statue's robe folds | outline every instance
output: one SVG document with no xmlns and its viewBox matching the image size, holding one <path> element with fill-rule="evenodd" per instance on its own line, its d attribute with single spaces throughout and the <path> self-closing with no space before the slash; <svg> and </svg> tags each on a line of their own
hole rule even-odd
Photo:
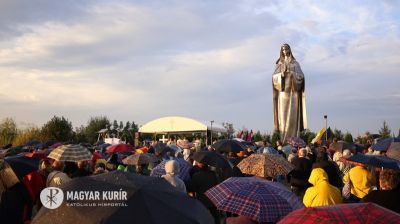
<svg viewBox="0 0 400 224">
<path fill-rule="evenodd" d="M 301 131 L 307 128 L 307 122 L 305 98 L 305 84 L 304 75 L 297 61 L 293 60 L 288 63 L 282 62 L 278 62 L 275 69 L 272 80 L 273 88 L 273 99 L 274 121 L 274 131 L 279 130 L 283 141 L 285 141 L 289 138 L 294 136 L 299 137 Z"/>
</svg>

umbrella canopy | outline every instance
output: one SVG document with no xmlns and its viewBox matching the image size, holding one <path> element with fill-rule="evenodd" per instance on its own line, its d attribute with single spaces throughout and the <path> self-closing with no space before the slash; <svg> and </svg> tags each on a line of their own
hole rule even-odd
<svg viewBox="0 0 400 224">
<path fill-rule="evenodd" d="M 297 148 L 298 147 L 304 147 L 305 145 L 305 144 L 304 140 L 299 137 L 290 137 L 287 141 L 288 144 L 292 145 L 292 146 Z"/>
<path fill-rule="evenodd" d="M 189 173 L 192 167 L 192 165 L 185 160 L 181 158 L 177 158 L 175 159 L 178 163 L 180 168 L 180 171 L 177 176 L 181 179 L 185 181 L 189 180 L 190 179 L 190 175 Z M 150 176 L 154 176 L 161 177 L 161 176 L 166 174 L 165 167 L 165 165 L 168 160 L 165 160 L 163 161 L 155 167 L 153 169 L 151 172 Z"/>
<path fill-rule="evenodd" d="M 38 158 L 32 158 L 21 155 L 17 155 L 15 156 L 11 156 L 7 157 L 4 159 L 14 172 L 17 177 L 21 179 L 26 175 L 34 171 L 38 170 L 39 166 L 39 163 L 40 159 Z"/>
<path fill-rule="evenodd" d="M 376 167 L 380 167 L 390 169 L 400 170 L 400 161 L 385 156 L 373 155 L 372 155 L 357 154 L 345 159 L 343 159 L 352 162 L 358 163 L 375 166 Z"/>
<path fill-rule="evenodd" d="M 135 165 L 133 166 L 139 165 L 143 165 L 158 161 L 159 160 L 154 154 L 144 153 L 142 154 L 137 154 L 131 155 L 127 157 L 122 160 L 123 164 L 128 165 Z"/>
<path fill-rule="evenodd" d="M 31 141 L 26 142 L 25 146 L 35 146 L 41 144 L 41 142 L 37 140 L 29 140 Z"/>
<path fill-rule="evenodd" d="M 380 223 L 384 224 L 389 223 L 399 223 L 400 215 L 380 206 L 373 203 L 351 203 L 347 204 L 342 204 L 327 206 L 315 207 L 303 208 L 292 212 L 280 221 L 277 223 L 282 224 L 296 224 L 327 223 L 331 224 L 338 223 L 364 224 L 373 223 Z"/>
<path fill-rule="evenodd" d="M 157 144 L 150 146 L 153 147 L 154 151 L 155 154 L 157 155 L 161 155 L 169 151 L 171 152 L 175 152 L 173 151 L 175 150 L 169 147 L 164 143 L 157 143 Z"/>
<path fill-rule="evenodd" d="M 133 147 L 131 145 L 125 144 L 115 144 L 117 145 L 112 145 L 108 147 L 106 152 L 108 153 L 125 152 L 130 152 L 134 151 Z"/>
<path fill-rule="evenodd" d="M 262 147 L 264 148 L 260 148 L 259 151 L 260 153 L 269 154 L 279 154 L 277 150 L 275 148 L 271 147 Z"/>
<path fill-rule="evenodd" d="M 201 151 L 194 153 L 193 158 L 196 161 L 208 165 L 219 168 L 224 169 L 230 169 L 231 167 L 230 163 L 228 161 L 225 157 L 218 153 L 209 151 Z"/>
<path fill-rule="evenodd" d="M 83 147 L 84 146 L 70 144 L 68 145 L 63 145 L 58 147 L 51 152 L 48 156 L 48 158 L 49 158 L 60 161 L 67 161 L 74 162 L 84 160 L 90 160 L 92 159 L 92 155 L 87 148 Z"/>
<path fill-rule="evenodd" d="M 213 203 L 217 208 L 217 209 L 245 216 L 259 222 L 276 222 L 278 221 L 289 213 L 304 206 L 298 197 L 283 185 L 279 183 L 265 180 L 255 177 L 232 177 L 208 190 L 205 194 Z"/>
<path fill-rule="evenodd" d="M 340 141 L 332 143 L 329 146 L 329 150 L 337 152 L 343 152 L 343 150 L 347 149 L 352 150 L 356 150 L 356 145 L 354 143 L 350 143 L 343 141 Z"/>
<path fill-rule="evenodd" d="M 386 153 L 387 156 L 389 157 L 400 161 L 400 142 L 392 142 L 390 146 Z"/>
<path fill-rule="evenodd" d="M 193 199 L 179 191 L 162 178 L 148 177 L 127 172 L 114 171 L 108 173 L 73 179 L 61 187 L 65 194 L 66 191 L 91 192 L 99 191 L 101 196 L 104 191 L 127 191 L 127 200 L 122 201 L 128 206 L 82 206 L 76 207 L 67 205 L 68 201 L 64 200 L 60 207 L 56 209 L 48 209 L 43 207 L 35 217 L 32 223 L 41 224 L 47 223 L 60 224 L 68 224 L 83 223 L 90 224 L 101 223 L 105 224 L 112 223 L 126 224 L 131 223 L 156 224 L 166 223 L 168 224 L 183 223 L 204 224 L 213 223 L 213 218 L 204 206 L 197 200 Z M 110 203 L 110 201 L 100 200 L 100 202 Z M 91 201 L 82 201 L 90 203 Z"/>
<path fill-rule="evenodd" d="M 234 140 L 226 139 L 228 140 L 220 140 L 214 143 L 212 146 L 216 151 L 221 153 L 224 152 L 233 152 L 237 153 L 241 151 L 246 151 L 246 147 L 241 142 Z"/>
<path fill-rule="evenodd" d="M 262 177 L 270 177 L 274 178 L 279 175 L 287 175 L 290 171 L 294 169 L 294 166 L 287 161 L 286 159 L 279 155 L 271 154 L 252 154 L 252 155 L 242 160 L 237 166 L 241 171 L 242 173 L 249 174 Z"/>
<path fill-rule="evenodd" d="M 38 150 L 31 152 L 25 152 L 20 154 L 23 155 L 27 157 L 35 158 L 39 158 L 42 159 L 47 158 L 48 154 L 46 151 L 36 151 Z"/>
<path fill-rule="evenodd" d="M 381 140 L 377 143 L 371 146 L 372 149 L 378 151 L 387 151 L 390 147 L 392 143 L 396 142 L 400 142 L 400 138 L 390 137 L 391 138 L 386 138 Z"/>
</svg>

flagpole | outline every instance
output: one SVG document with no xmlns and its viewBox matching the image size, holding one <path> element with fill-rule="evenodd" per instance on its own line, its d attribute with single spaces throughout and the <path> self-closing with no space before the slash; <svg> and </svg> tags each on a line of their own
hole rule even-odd
<svg viewBox="0 0 400 224">
<path fill-rule="evenodd" d="M 327 122 L 327 115 L 324 115 L 325 122 L 326 134 L 326 142 L 328 142 L 328 135 Z"/>
</svg>

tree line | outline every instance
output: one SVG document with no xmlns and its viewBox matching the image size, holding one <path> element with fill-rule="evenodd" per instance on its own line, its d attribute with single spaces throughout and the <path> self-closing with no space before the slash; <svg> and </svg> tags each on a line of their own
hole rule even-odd
<svg viewBox="0 0 400 224">
<path fill-rule="evenodd" d="M 74 129 L 71 122 L 67 118 L 63 117 L 54 116 L 42 126 L 38 127 L 34 125 L 24 128 L 19 128 L 13 118 L 4 118 L 0 123 L 0 145 L 12 144 L 13 146 L 22 145 L 31 140 L 38 140 L 42 142 L 53 141 L 77 143 L 82 143 L 84 142 L 94 144 L 98 139 L 98 131 L 102 129 L 108 129 L 109 134 L 114 134 L 127 142 L 133 143 L 134 133 L 138 131 L 138 126 L 133 120 L 132 122 L 128 121 L 124 124 L 124 122 L 115 120 L 112 122 L 105 116 L 90 117 L 86 125 L 82 125 Z"/>
</svg>

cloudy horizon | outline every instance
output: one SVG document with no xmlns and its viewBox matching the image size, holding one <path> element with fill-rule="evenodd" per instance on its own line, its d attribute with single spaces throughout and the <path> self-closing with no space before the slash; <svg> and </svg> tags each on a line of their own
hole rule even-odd
<svg viewBox="0 0 400 224">
<path fill-rule="evenodd" d="M 273 127 L 271 79 L 280 46 L 284 43 L 290 44 L 294 55 L 300 64 L 305 75 L 306 87 L 306 99 L 309 129 L 314 132 L 325 126 L 324 115 L 328 115 L 328 125 L 357 136 L 368 131 L 376 134 L 385 120 L 396 136 L 400 126 L 400 77 L 397 73 L 400 68 L 399 1 L 349 1 L 343 4 L 332 1 L 256 1 L 140 1 L 119 0 L 115 1 L 56 1 L 44 0 L 28 1 L 0 1 L 0 102 L 2 106 L 0 118 L 12 117 L 21 125 L 31 123 L 40 126 L 55 116 L 64 116 L 72 122 L 74 127 L 86 124 L 90 117 L 107 116 L 110 120 L 129 121 L 142 125 L 154 119 L 166 116 L 184 116 L 200 120 L 233 123 L 235 130 L 244 128 L 270 133 Z"/>
</svg>

